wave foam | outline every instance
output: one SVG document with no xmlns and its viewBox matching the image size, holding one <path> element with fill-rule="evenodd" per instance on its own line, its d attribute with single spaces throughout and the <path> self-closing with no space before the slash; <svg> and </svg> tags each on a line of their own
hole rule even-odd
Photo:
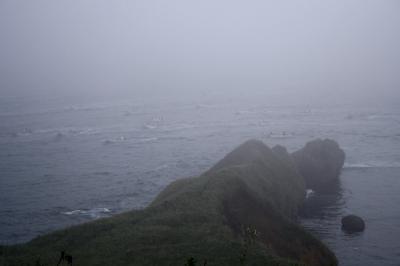
<svg viewBox="0 0 400 266">
<path fill-rule="evenodd" d="M 108 145 L 116 143 L 125 141 L 127 139 L 123 136 L 121 136 L 121 137 L 113 139 L 107 139 L 102 141 L 103 145 Z"/>
<path fill-rule="evenodd" d="M 400 162 L 367 162 L 365 163 L 349 163 L 351 164 L 345 163 L 345 164 L 343 168 L 347 169 L 356 168 L 399 168 L 400 166 Z"/>
<path fill-rule="evenodd" d="M 107 208 L 92 208 L 94 209 L 84 210 L 80 210 L 80 209 L 64 212 L 62 212 L 62 214 L 71 216 L 72 215 L 78 215 L 89 216 L 89 217 L 94 219 L 98 218 L 103 217 L 107 214 L 111 213 L 111 210 Z"/>
<path fill-rule="evenodd" d="M 307 199 L 313 196 L 315 193 L 312 189 L 307 189 L 306 192 L 306 199 Z"/>
</svg>

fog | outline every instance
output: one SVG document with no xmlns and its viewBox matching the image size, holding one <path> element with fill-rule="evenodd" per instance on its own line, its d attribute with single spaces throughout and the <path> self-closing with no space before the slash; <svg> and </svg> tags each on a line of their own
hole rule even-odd
<svg viewBox="0 0 400 266">
<path fill-rule="evenodd" d="M 358 0 L 354 1 L 209 1 L 186 1 L 180 0 L 160 1 L 106 1 L 0 0 L 0 92 L 2 97 L 28 95 L 85 95 L 89 97 L 101 95 L 122 97 L 133 96 L 184 97 L 244 95 L 258 95 L 279 101 L 326 102 L 337 101 L 354 102 L 398 102 L 400 79 L 400 2 L 395 0 L 379 1 Z"/>
<path fill-rule="evenodd" d="M 111 0 L 0 0 L 0 261 L 1 265 L 55 265 L 61 252 L 58 264 L 79 265 L 185 265 L 205 264 L 214 265 L 285 265 L 337 265 L 336 256 L 341 265 L 400 265 L 399 239 L 400 233 L 400 49 L 400 0 Z"/>
</svg>

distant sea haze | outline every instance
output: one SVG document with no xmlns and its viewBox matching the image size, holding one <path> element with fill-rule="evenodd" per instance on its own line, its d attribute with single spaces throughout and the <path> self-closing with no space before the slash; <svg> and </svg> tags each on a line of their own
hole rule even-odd
<svg viewBox="0 0 400 266">
<path fill-rule="evenodd" d="M 59 104 L 46 100 L 24 107 L 18 98 L 0 99 L 0 244 L 20 243 L 57 229 L 133 209 L 144 208 L 170 182 L 179 178 L 198 175 L 210 167 L 234 147 L 250 138 L 260 139 L 270 146 L 281 144 L 293 151 L 301 147 L 305 142 L 318 137 L 335 139 L 346 152 L 346 160 L 337 191 L 331 196 L 323 197 L 317 194 L 311 195 L 301 222 L 305 227 L 319 237 L 337 254 L 341 265 L 400 265 L 399 243 L 395 237 L 400 235 L 400 212 L 395 204 L 400 201 L 398 194 L 400 190 L 400 108 L 394 107 L 379 108 L 346 106 L 273 105 L 260 101 L 256 104 L 251 104 L 246 101 L 192 102 L 145 103 L 141 101 L 119 101 Z M 349 236 L 340 231 L 340 217 L 348 213 L 357 213 L 365 219 L 367 226 L 365 233 Z"/>
</svg>

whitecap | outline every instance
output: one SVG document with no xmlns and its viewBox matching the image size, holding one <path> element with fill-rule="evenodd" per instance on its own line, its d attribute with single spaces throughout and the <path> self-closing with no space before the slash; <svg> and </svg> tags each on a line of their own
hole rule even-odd
<svg viewBox="0 0 400 266">
<path fill-rule="evenodd" d="M 255 111 L 251 110 L 239 110 L 235 112 L 235 115 L 244 115 L 257 113 Z"/>
<path fill-rule="evenodd" d="M 368 120 L 372 120 L 381 118 L 382 116 L 375 114 L 371 115 L 368 115 L 367 118 Z"/>
<path fill-rule="evenodd" d="M 307 199 L 313 196 L 315 193 L 312 189 L 307 189 L 306 192 L 306 199 Z"/>
<path fill-rule="evenodd" d="M 152 120 L 152 122 L 156 123 L 160 123 L 164 121 L 164 118 L 162 117 L 153 117 Z"/>
<path fill-rule="evenodd" d="M 144 129 L 156 129 L 157 127 L 157 125 L 150 124 L 146 124 L 142 127 L 144 127 Z"/>
<path fill-rule="evenodd" d="M 355 163 L 351 164 L 345 163 L 343 167 L 344 168 L 369 168 L 374 167 L 370 165 L 365 163 Z"/>
<path fill-rule="evenodd" d="M 104 142 L 101 142 L 105 145 L 108 145 L 113 144 L 118 142 L 122 142 L 126 140 L 127 139 L 123 136 L 120 136 L 120 137 L 113 139 L 107 139 L 102 141 Z"/>
<path fill-rule="evenodd" d="M 399 168 L 400 166 L 400 162 L 380 162 L 376 161 L 377 162 L 354 163 L 345 163 L 343 167 L 343 168 L 347 169 L 356 168 Z"/>
<path fill-rule="evenodd" d="M 170 167 L 170 164 L 166 164 L 168 163 L 164 164 L 163 164 L 159 166 L 154 169 L 156 171 L 163 170 Z"/>
<path fill-rule="evenodd" d="M 158 141 L 158 138 L 157 137 L 153 137 L 151 138 L 143 138 L 138 141 L 140 143 L 145 143 L 154 142 Z"/>
<path fill-rule="evenodd" d="M 196 104 L 195 107 L 197 109 L 208 109 L 214 107 L 212 105 L 204 104 Z"/>
<path fill-rule="evenodd" d="M 283 131 L 282 133 L 275 133 L 271 132 L 267 134 L 266 133 L 266 137 L 271 138 L 278 139 L 291 138 L 295 136 L 295 134 L 290 132 Z"/>
<path fill-rule="evenodd" d="M 74 211 L 62 212 L 62 214 L 68 215 L 72 215 L 79 214 L 83 211 L 79 210 L 72 210 Z"/>
<path fill-rule="evenodd" d="M 15 135 L 18 136 L 29 136 L 35 133 L 34 132 L 31 128 L 25 128 L 19 132 L 16 132 Z"/>
<path fill-rule="evenodd" d="M 71 216 L 74 215 L 80 215 L 87 216 L 94 219 L 106 216 L 107 214 L 111 213 L 111 210 L 107 208 L 101 207 L 103 208 L 96 208 L 85 210 L 80 210 L 80 209 L 64 212 L 62 212 L 62 214 Z"/>
</svg>

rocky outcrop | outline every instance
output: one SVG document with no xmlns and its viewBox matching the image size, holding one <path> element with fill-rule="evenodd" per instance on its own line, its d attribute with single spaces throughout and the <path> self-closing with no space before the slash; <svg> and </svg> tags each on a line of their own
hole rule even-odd
<svg viewBox="0 0 400 266">
<path fill-rule="evenodd" d="M 301 228 L 293 219 L 305 197 L 305 183 L 297 168 L 293 159 L 282 146 L 278 146 L 271 149 L 260 141 L 250 140 L 241 145 L 226 156 L 208 171 L 198 177 L 182 179 L 172 183 L 159 194 L 149 207 L 66 229 L 35 239 L 29 243 L 20 246 L 1 248 L 4 265 L 22 265 L 40 260 L 41 264 L 52 265 L 56 263 L 57 255 L 61 249 L 74 257 L 74 265 L 184 265 L 188 258 L 192 257 L 201 264 L 206 260 L 208 265 L 228 266 L 240 265 L 240 261 L 245 260 L 246 265 L 292 265 L 299 263 L 312 266 L 337 265 L 337 261 L 333 253 L 318 240 Z M 254 234 L 248 237 L 249 227 Z"/>
<path fill-rule="evenodd" d="M 253 171 L 257 171 L 257 173 L 242 173 L 242 179 L 253 192 L 257 196 L 269 203 L 278 210 L 288 217 L 292 217 L 296 216 L 298 209 L 303 202 L 305 197 L 305 184 L 303 179 L 300 175 L 290 156 L 284 147 L 276 148 L 272 149 L 265 145 L 262 141 L 256 140 L 248 140 L 228 154 L 214 166 L 205 174 L 209 175 L 225 169 L 234 169 L 238 171 L 246 169 Z"/>
<path fill-rule="evenodd" d="M 360 232 L 364 231 L 365 227 L 365 223 L 361 217 L 354 215 L 348 215 L 344 217 L 343 217 L 341 221 L 342 223 L 342 229 L 347 232 L 350 233 L 356 232 Z"/>
<path fill-rule="evenodd" d="M 345 153 L 334 140 L 326 139 L 324 140 L 318 139 L 307 143 L 302 149 L 300 149 L 292 154 L 293 159 L 305 181 L 307 188 L 317 191 L 325 191 L 336 181 L 337 181 L 344 163 L 345 157 Z"/>
</svg>

